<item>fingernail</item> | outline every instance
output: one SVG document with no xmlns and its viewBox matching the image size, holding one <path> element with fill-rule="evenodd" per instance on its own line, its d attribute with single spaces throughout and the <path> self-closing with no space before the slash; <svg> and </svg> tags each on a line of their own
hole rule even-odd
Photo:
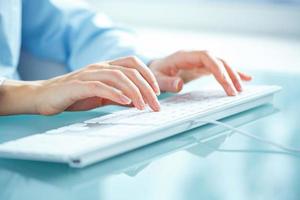
<svg viewBox="0 0 300 200">
<path fill-rule="evenodd" d="M 157 82 L 155 82 L 155 89 L 156 87 L 155 92 L 157 96 L 160 95 L 160 90 L 159 86 Z"/>
<path fill-rule="evenodd" d="M 180 79 L 178 79 L 173 82 L 173 86 L 177 92 L 181 90 L 183 85 Z"/>
<path fill-rule="evenodd" d="M 239 92 L 241 92 L 242 89 L 240 83 L 236 83 L 235 86 L 236 90 Z"/>
<path fill-rule="evenodd" d="M 158 97 L 160 94 L 160 90 L 159 89 L 155 92 Z"/>
<path fill-rule="evenodd" d="M 240 83 L 238 89 L 241 93 L 243 90 L 243 85 L 241 84 Z"/>
<path fill-rule="evenodd" d="M 138 105 L 140 110 L 144 110 L 145 108 L 145 103 L 141 102 L 139 102 Z"/>
<path fill-rule="evenodd" d="M 160 109 L 160 105 L 159 101 L 155 100 L 154 99 L 153 103 L 155 110 L 155 111 L 159 111 Z"/>
<path fill-rule="evenodd" d="M 121 102 L 125 104 L 130 104 L 132 102 L 131 99 L 130 99 L 127 97 L 123 95 L 121 95 L 120 98 Z"/>
</svg>

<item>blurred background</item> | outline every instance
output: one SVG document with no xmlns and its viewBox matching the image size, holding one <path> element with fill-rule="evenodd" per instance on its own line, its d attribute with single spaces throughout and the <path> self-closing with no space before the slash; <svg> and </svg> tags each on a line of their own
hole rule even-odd
<svg viewBox="0 0 300 200">
<path fill-rule="evenodd" d="M 86 0 L 92 7 L 108 16 L 117 24 L 124 27 L 132 29 L 137 33 L 137 42 L 144 54 L 154 58 L 164 56 L 180 49 L 186 49 L 209 50 L 214 54 L 224 59 L 232 66 L 250 73 L 253 70 L 262 70 L 261 74 L 270 71 L 276 71 L 293 74 L 300 71 L 300 0 L 181 0 Z M 38 79 L 46 79 L 64 73 L 63 67 L 54 68 L 53 63 L 42 62 L 43 68 L 40 67 L 41 63 L 26 54 L 22 54 L 19 70 L 23 79 L 27 80 Z M 29 65 L 33 70 L 28 70 Z"/>
<path fill-rule="evenodd" d="M 140 45 L 146 53 L 156 56 L 161 56 L 179 49 L 204 49 L 209 50 L 230 62 L 238 68 L 257 69 L 265 68 L 275 70 L 281 70 L 292 72 L 300 70 L 300 0 L 185 0 L 154 0 L 150 1 L 142 0 L 88 0 L 95 8 L 111 17 L 114 22 L 134 29 L 139 35 Z"/>
<path fill-rule="evenodd" d="M 300 37 L 300 0 L 163 0 L 153 0 L 149 1 L 145 0 L 87 0 L 92 4 L 96 6 L 100 12 L 104 12 L 117 22 L 129 25 L 133 27 L 141 27 L 184 29 L 199 31 L 237 32 L 241 33 L 270 34 L 277 36 L 281 36 Z"/>
</svg>

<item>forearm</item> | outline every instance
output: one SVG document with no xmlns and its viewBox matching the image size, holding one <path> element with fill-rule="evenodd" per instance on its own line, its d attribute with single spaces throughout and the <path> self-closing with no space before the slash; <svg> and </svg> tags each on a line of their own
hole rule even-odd
<svg viewBox="0 0 300 200">
<path fill-rule="evenodd" d="M 9 80 L 5 80 L 5 81 L 2 86 L 1 84 L 0 91 L 0 115 L 22 114 L 37 114 L 37 110 L 35 104 L 35 93 L 36 89 L 39 84 L 39 81 L 21 81 Z"/>
</svg>

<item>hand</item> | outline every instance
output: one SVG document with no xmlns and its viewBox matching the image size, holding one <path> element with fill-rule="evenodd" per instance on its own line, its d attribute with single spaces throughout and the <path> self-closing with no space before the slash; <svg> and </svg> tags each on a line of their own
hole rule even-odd
<svg viewBox="0 0 300 200">
<path fill-rule="evenodd" d="M 221 85 L 224 89 L 227 95 L 233 96 L 242 91 L 242 81 L 250 81 L 252 77 L 242 72 L 238 72 L 233 69 L 223 60 L 212 55 L 206 51 L 179 51 L 164 58 L 152 61 L 149 66 L 152 71 L 156 77 L 160 88 L 162 91 L 173 92 L 179 92 L 182 88 L 184 83 L 195 79 L 202 76 L 212 74 L 215 78 Z"/>
<path fill-rule="evenodd" d="M 0 113 L 16 114 L 21 113 L 35 113 L 47 115 L 57 114 L 65 110 L 88 110 L 100 106 L 110 104 L 132 105 L 139 109 L 144 109 L 147 102 L 154 111 L 159 111 L 160 107 L 156 94 L 158 95 L 160 90 L 155 78 L 150 69 L 135 57 L 127 57 L 111 61 L 93 64 L 74 72 L 48 80 L 34 82 L 23 84 L 18 84 L 18 92 L 11 92 L 2 99 L 3 105 L 8 105 L 0 109 Z M 13 96 L 18 93 L 21 94 L 26 94 L 26 99 L 19 105 L 17 101 L 22 97 Z M 11 84 L 8 80 L 3 86 L 7 88 L 16 83 Z M 21 89 L 25 84 L 28 87 Z M 34 106 L 25 106 L 30 104 L 34 104 Z M 20 106 L 22 103 L 27 105 Z M 8 109 L 15 109 L 13 110 L 6 110 Z"/>
</svg>

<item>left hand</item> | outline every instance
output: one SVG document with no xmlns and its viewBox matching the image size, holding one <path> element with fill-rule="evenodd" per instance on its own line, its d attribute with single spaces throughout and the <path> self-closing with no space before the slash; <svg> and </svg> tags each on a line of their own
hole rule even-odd
<svg viewBox="0 0 300 200">
<path fill-rule="evenodd" d="M 156 78 L 158 82 L 159 86 L 162 91 L 171 92 L 179 92 L 182 88 L 184 83 L 195 79 L 202 76 L 212 74 L 215 78 L 221 85 L 229 96 L 233 96 L 242 91 L 242 81 L 250 81 L 252 77 L 242 72 L 238 72 L 233 69 L 223 60 L 214 56 L 210 53 L 206 51 L 179 51 L 166 57 L 161 59 L 153 60 L 149 66 Z"/>
</svg>

